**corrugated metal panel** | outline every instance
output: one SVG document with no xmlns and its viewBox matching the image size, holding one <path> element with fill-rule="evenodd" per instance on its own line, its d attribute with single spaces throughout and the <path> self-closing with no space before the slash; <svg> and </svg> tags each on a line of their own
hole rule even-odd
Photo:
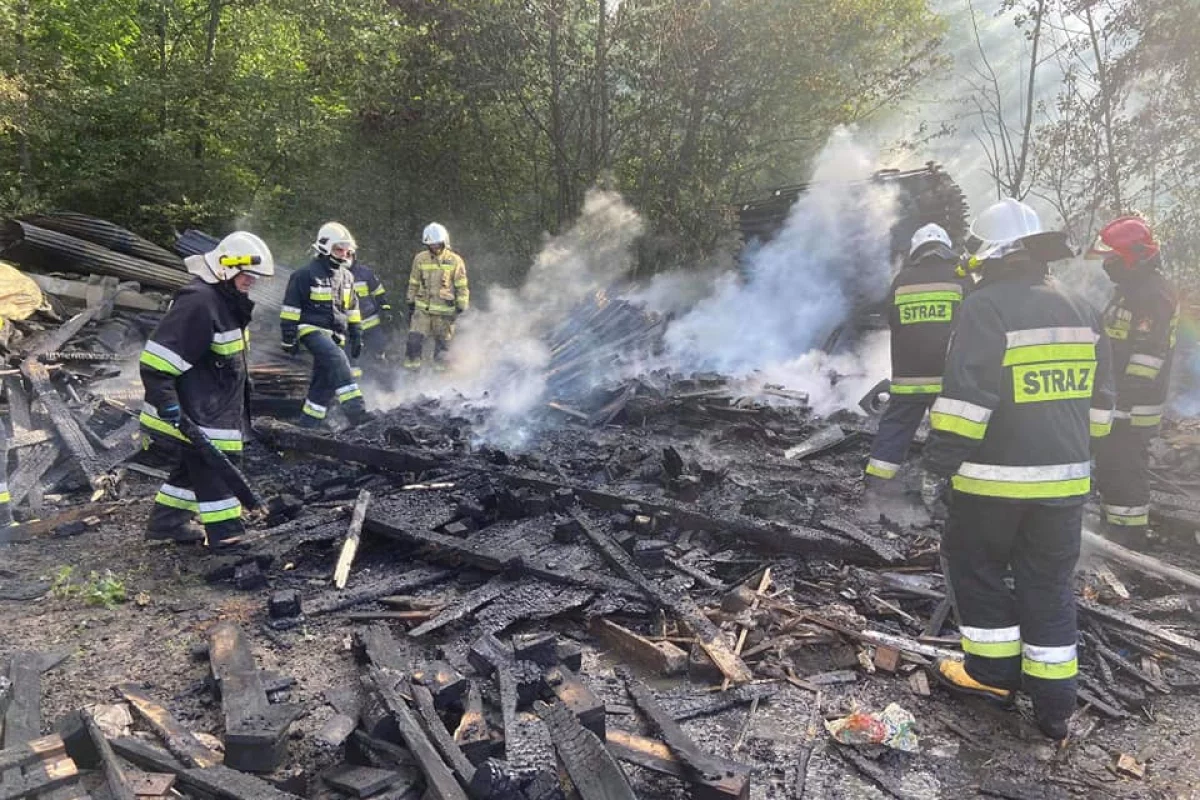
<svg viewBox="0 0 1200 800">
<path fill-rule="evenodd" d="M 188 273 L 128 255 L 121 254 L 76 237 L 39 227 L 26 222 L 9 220 L 5 223 L 0 234 L 0 255 L 6 260 L 25 266 L 46 271 L 63 271 L 86 275 L 111 275 L 123 280 L 136 281 L 146 287 L 173 290 L 187 284 L 193 278 Z"/>
<path fill-rule="evenodd" d="M 105 220 L 74 212 L 55 212 L 50 214 L 22 217 L 24 221 L 42 228 L 71 236 L 99 245 L 113 251 L 181 271 L 185 268 L 180 257 L 124 228 Z"/>
</svg>

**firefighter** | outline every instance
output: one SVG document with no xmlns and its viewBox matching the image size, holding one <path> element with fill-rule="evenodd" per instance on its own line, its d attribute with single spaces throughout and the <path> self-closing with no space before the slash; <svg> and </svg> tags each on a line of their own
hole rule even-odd
<svg viewBox="0 0 1200 800">
<path fill-rule="evenodd" d="M 406 345 L 405 369 L 416 371 L 421 368 L 425 338 L 432 335 L 434 341 L 434 368 L 440 371 L 445 368 L 445 356 L 453 336 L 456 317 L 469 309 L 469 286 L 464 260 L 450 249 L 448 232 L 444 226 L 434 222 L 425 227 L 422 238 L 426 249 L 414 256 L 407 292 L 407 304 L 410 317 L 410 325 Z"/>
<path fill-rule="evenodd" d="M 362 318 L 363 351 L 378 361 L 386 357 L 387 334 L 393 319 L 391 306 L 384 286 L 373 269 L 355 258 L 350 268 Z M 353 375 L 356 379 L 362 377 L 362 370 L 357 359 L 353 367 Z"/>
<path fill-rule="evenodd" d="M 937 224 L 927 224 L 912 235 L 908 261 L 893 281 L 889 303 L 892 373 L 889 403 L 882 416 L 865 472 L 868 491 L 875 492 L 884 488 L 895 476 L 906 458 L 912 440 L 924 416 L 941 390 L 945 356 L 957 308 L 963 297 L 964 283 L 956 274 L 957 257 L 948 234 Z"/>
<path fill-rule="evenodd" d="M 290 276 L 281 311 L 281 336 L 283 351 L 295 356 L 302 344 L 313 356 L 313 371 L 309 389 L 300 418 L 300 426 L 314 428 L 322 425 L 334 398 L 338 399 L 352 427 L 369 420 L 362 393 L 352 374 L 351 360 L 359 357 L 362 346 L 362 317 L 350 267 L 353 262 L 356 244 L 347 227 L 331 221 L 321 227 L 313 247 L 317 254 L 306 267 L 295 272 Z"/>
<path fill-rule="evenodd" d="M 1112 343 L 1114 379 L 1117 395 L 1112 434 L 1097 452 L 1097 482 L 1109 531 L 1131 545 L 1144 540 L 1149 517 L 1148 448 L 1159 427 L 1169 386 L 1179 313 L 1177 290 L 1161 272 L 1160 250 L 1147 223 L 1136 216 L 1124 216 L 1104 226 L 1088 256 L 1103 259 L 1104 269 L 1116 287 L 1104 314 L 1104 325 Z"/>
<path fill-rule="evenodd" d="M 1038 215 L 1023 203 L 1008 198 L 983 211 L 970 230 L 982 243 L 973 261 L 983 276 L 962 304 L 947 357 L 942 393 L 931 408 L 932 435 L 924 450 L 922 497 L 932 509 L 950 492 L 949 517 L 941 545 L 959 618 L 965 661 L 939 660 L 936 675 L 954 689 L 1006 702 L 1021 685 L 1032 698 L 1038 727 L 1049 738 L 1064 739 L 1076 699 L 1076 611 L 1072 577 L 1080 546 L 1083 504 L 1090 490 L 1091 438 L 1107 435 L 1112 423 L 1111 353 L 1099 316 L 1085 304 L 1066 296 L 1048 276 L 1047 262 L 1072 255 L 1062 234 L 1044 233 Z"/>
<path fill-rule="evenodd" d="M 225 540 L 243 534 L 242 505 L 222 479 L 211 470 L 177 427 L 184 415 L 194 421 L 215 446 L 235 460 L 240 457 L 247 429 L 249 384 L 246 349 L 253 305 L 247 293 L 258 278 L 274 275 L 274 261 L 266 244 L 254 234 L 236 231 L 223 239 L 212 252 L 189 257 L 184 263 L 195 278 L 175 295 L 172 305 L 148 340 L 140 358 L 140 373 L 146 394 L 139 421 L 153 439 L 169 444 L 178 461 L 156 495 L 145 538 L 183 542 L 207 539 L 209 547 L 218 548 Z M 197 513 L 203 528 L 196 527 L 193 518 Z"/>
</svg>

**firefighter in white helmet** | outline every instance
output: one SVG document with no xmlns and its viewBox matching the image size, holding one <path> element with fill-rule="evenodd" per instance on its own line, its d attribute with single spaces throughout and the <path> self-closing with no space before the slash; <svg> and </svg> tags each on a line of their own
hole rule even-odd
<svg viewBox="0 0 1200 800">
<path fill-rule="evenodd" d="M 1092 438 L 1106 435 L 1112 422 L 1111 351 L 1099 315 L 1085 303 L 1066 296 L 1048 274 L 1048 262 L 1073 255 L 1062 233 L 1045 232 L 1033 208 L 1008 198 L 986 209 L 973 223 L 970 234 L 981 243 L 972 262 L 983 276 L 962 304 L 946 361 L 942 393 L 931 408 L 931 435 L 924 451 L 923 499 L 934 509 L 950 485 L 949 517 L 941 546 L 959 619 L 965 661 L 939 660 L 936 675 L 954 689 L 1005 702 L 1020 687 L 1031 696 L 1038 727 L 1049 738 L 1063 739 L 1076 704 L 1077 630 L 1073 575 L 1080 548 L 1083 505 L 1089 492 Z"/>
<path fill-rule="evenodd" d="M 444 226 L 435 222 L 426 226 L 422 238 L 425 248 L 414 257 L 407 290 L 407 303 L 410 314 L 410 322 L 404 368 L 417 371 L 422 365 L 425 337 L 432 337 L 434 341 L 434 369 L 444 369 L 444 361 L 449 344 L 453 337 L 456 317 L 469 309 L 469 286 L 465 264 L 462 258 L 450 249 L 448 232 Z"/>
<path fill-rule="evenodd" d="M 890 485 L 907 456 L 913 438 L 923 418 L 941 390 L 946 352 L 959 305 L 964 295 L 966 281 L 955 274 L 958 257 L 947 232 L 938 225 L 930 223 L 919 228 L 912 236 L 908 259 L 894 280 L 889 298 L 892 376 L 889 402 L 880 421 L 865 474 L 868 491 L 875 493 Z"/>
<path fill-rule="evenodd" d="M 294 355 L 302 344 L 313 356 L 313 371 L 310 385 L 300 418 L 301 427 L 321 427 L 335 396 L 352 426 L 369 420 L 361 390 L 352 374 L 351 360 L 360 356 L 362 345 L 362 317 L 350 267 L 353 263 L 357 246 L 353 237 L 343 224 L 332 222 L 321 226 L 314 246 L 315 257 L 307 266 L 293 273 L 289 280 L 281 312 L 281 340 L 284 351 Z"/>
<path fill-rule="evenodd" d="M 238 231 L 224 238 L 213 251 L 185 259 L 185 266 L 196 278 L 177 292 L 167 313 L 147 341 L 140 358 L 140 371 L 146 394 L 140 420 L 144 429 L 158 441 L 168 443 L 179 460 L 156 495 L 147 530 L 147 538 L 196 542 L 206 537 L 209 547 L 218 548 L 222 542 L 243 532 L 242 505 L 229 488 L 207 465 L 178 427 L 183 415 L 193 420 L 217 448 L 236 460 L 242 452 L 247 431 L 249 386 L 247 360 L 248 329 L 254 305 L 247 294 L 257 279 L 274 275 L 274 259 L 266 244 L 254 234 Z M 204 530 L 193 523 L 197 514 Z"/>
</svg>

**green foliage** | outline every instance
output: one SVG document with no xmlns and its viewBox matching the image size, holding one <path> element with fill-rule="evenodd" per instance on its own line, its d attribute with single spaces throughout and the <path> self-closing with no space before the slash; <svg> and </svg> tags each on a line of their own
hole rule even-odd
<svg viewBox="0 0 1200 800">
<path fill-rule="evenodd" d="M 840 0 L 834 3 L 748 0 L 346 0 L 0 0 L 0 26 L 20 33 L 0 47 L 0 214 L 63 206 L 113 219 L 161 241 L 188 225 L 219 233 L 243 224 L 265 234 L 284 259 L 298 260 L 317 225 L 333 218 L 350 224 L 370 261 L 395 269 L 409 261 L 421 227 L 432 218 L 446 223 L 482 280 L 513 280 L 512 265 L 525 265 L 545 233 L 572 220 L 588 187 L 602 181 L 626 193 L 649 218 L 660 250 L 650 256 L 653 269 L 712 249 L 729 230 L 727 203 L 764 185 L 803 178 L 807 161 L 836 124 L 861 120 L 899 98 L 936 64 L 939 27 L 923 0 Z"/>
<path fill-rule="evenodd" d="M 53 575 L 50 594 L 57 599 L 68 599 L 77 598 L 90 606 L 101 606 L 109 610 L 127 601 L 126 588 L 124 582 L 111 571 L 106 569 L 102 574 L 93 571 L 89 572 L 87 579 L 81 583 L 74 583 L 75 566 L 65 565 L 56 569 Z"/>
</svg>

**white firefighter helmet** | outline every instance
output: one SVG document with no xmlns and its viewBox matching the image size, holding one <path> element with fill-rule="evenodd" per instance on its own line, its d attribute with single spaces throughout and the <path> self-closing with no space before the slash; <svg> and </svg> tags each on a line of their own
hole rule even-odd
<svg viewBox="0 0 1200 800">
<path fill-rule="evenodd" d="M 435 245 L 439 244 L 448 246 L 449 242 L 449 235 L 447 229 L 442 225 L 434 221 L 425 227 L 423 233 L 422 240 L 425 245 Z"/>
<path fill-rule="evenodd" d="M 330 257 L 331 261 L 340 266 L 349 266 L 353 261 L 353 256 L 357 249 L 356 241 L 346 226 L 337 222 L 327 222 L 319 229 L 316 242 L 312 245 L 317 253 Z M 332 249 L 339 244 L 347 246 L 350 252 L 350 257 L 337 257 L 333 255 Z"/>
<path fill-rule="evenodd" d="M 238 273 L 245 272 L 260 277 L 272 276 L 275 272 L 274 259 L 266 243 L 259 236 L 243 231 L 237 231 L 224 237 L 214 249 L 201 255 L 191 256 L 185 259 L 185 266 L 190 273 L 211 284 L 233 279 Z"/>
<path fill-rule="evenodd" d="M 1019 248 L 1023 239 L 1044 233 L 1042 223 L 1037 213 L 1029 206 L 1013 198 L 1007 198 L 990 206 L 977 216 L 970 228 L 970 234 L 981 242 L 975 256 L 979 262 L 998 258 Z"/>
<path fill-rule="evenodd" d="M 953 245 L 949 235 L 942 227 L 936 224 L 930 223 L 916 230 L 911 239 L 909 254 L 910 258 L 923 245 L 931 243 L 939 243 L 950 249 Z"/>
</svg>

